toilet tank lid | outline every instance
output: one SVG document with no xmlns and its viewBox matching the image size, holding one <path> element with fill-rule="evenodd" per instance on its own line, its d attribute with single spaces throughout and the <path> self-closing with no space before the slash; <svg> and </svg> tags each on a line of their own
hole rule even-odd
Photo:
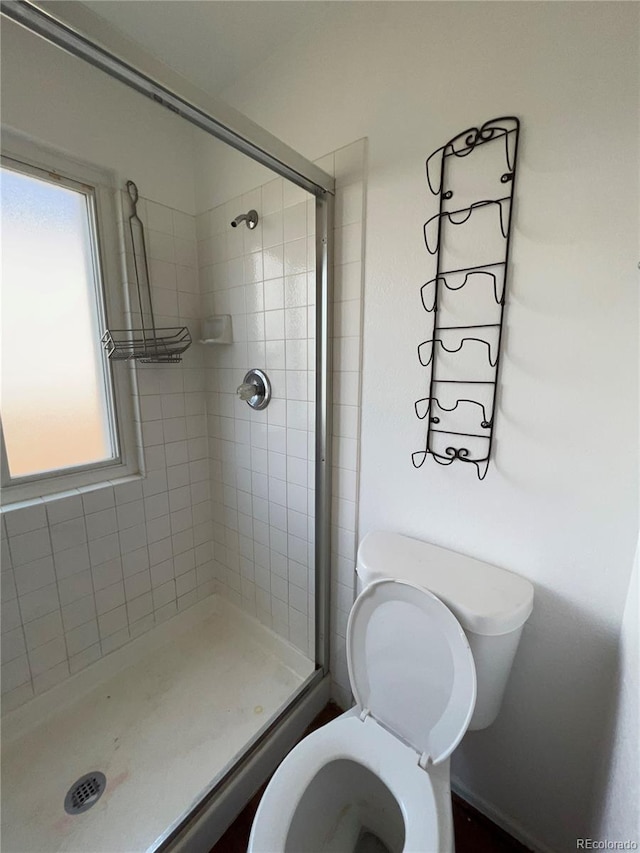
<svg viewBox="0 0 640 853">
<path fill-rule="evenodd" d="M 517 629 L 527 620 L 533 608 L 533 586 L 529 581 L 507 570 L 426 542 L 391 532 L 374 531 L 365 536 L 358 547 L 357 571 L 365 585 L 382 578 L 394 578 L 425 587 L 443 601 L 455 615 L 464 629 L 481 635 L 494 636 L 505 634 Z"/>
</svg>

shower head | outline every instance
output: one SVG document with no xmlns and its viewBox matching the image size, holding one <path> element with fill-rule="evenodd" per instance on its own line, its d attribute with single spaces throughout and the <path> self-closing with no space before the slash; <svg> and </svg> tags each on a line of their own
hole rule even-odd
<svg viewBox="0 0 640 853">
<path fill-rule="evenodd" d="M 244 221 L 249 229 L 253 230 L 257 226 L 259 217 L 256 210 L 252 208 L 248 213 L 237 216 L 231 223 L 231 227 L 237 227 L 240 223 Z"/>
</svg>

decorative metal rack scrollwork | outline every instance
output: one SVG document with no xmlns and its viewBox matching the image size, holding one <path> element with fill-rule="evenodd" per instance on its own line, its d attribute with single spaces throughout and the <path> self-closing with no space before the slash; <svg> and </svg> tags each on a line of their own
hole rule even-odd
<svg viewBox="0 0 640 853">
<path fill-rule="evenodd" d="M 424 238 L 427 251 L 437 258 L 435 276 L 420 288 L 422 308 L 434 318 L 432 335 L 417 346 L 421 366 L 430 367 L 429 394 L 414 403 L 416 417 L 428 422 L 425 448 L 412 454 L 413 467 L 420 468 L 430 454 L 438 464 L 449 465 L 456 460 L 473 464 L 480 480 L 486 476 L 492 447 L 504 312 L 520 122 L 515 116 L 492 118 L 478 128 L 467 129 L 436 150 L 426 161 L 427 183 L 432 194 L 439 196 L 439 211 L 424 224 Z M 443 250 L 449 228 L 473 222 L 477 211 L 497 207 L 499 229 L 504 245 L 503 260 L 449 269 L 442 269 Z M 495 198 L 482 198 L 463 207 L 447 208 L 446 203 L 456 196 L 457 189 L 451 185 L 448 164 L 449 158 L 467 158 L 485 144 L 502 142 L 504 146 L 504 161 L 506 168 L 499 177 L 500 195 Z M 481 281 L 491 282 L 496 322 L 461 325 L 440 323 L 441 301 L 446 290 L 452 293 L 479 285 Z M 483 378 L 469 377 L 445 378 L 439 375 L 439 362 L 444 353 L 453 358 L 471 344 L 480 344 L 485 351 L 481 356 L 485 371 Z M 440 386 L 461 386 L 485 390 L 485 402 L 459 395 L 452 406 L 440 401 Z M 463 404 L 474 407 L 467 411 L 477 411 L 477 417 L 472 416 L 470 430 L 448 429 L 450 417 L 464 408 Z M 438 436 L 452 436 L 444 450 L 438 447 Z M 504 195 L 504 185 L 510 186 L 510 194 Z M 471 437 L 472 442 L 458 440 Z M 490 328 L 494 334 L 488 340 Z"/>
</svg>

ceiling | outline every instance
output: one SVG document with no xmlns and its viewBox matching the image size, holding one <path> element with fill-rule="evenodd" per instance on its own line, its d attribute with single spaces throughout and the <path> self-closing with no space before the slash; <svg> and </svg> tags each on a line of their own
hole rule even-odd
<svg viewBox="0 0 640 853">
<path fill-rule="evenodd" d="M 85 0 L 84 5 L 106 20 L 166 64 L 212 95 L 218 95 L 234 82 L 259 66 L 277 49 L 304 31 L 321 26 L 323 21 L 338 4 L 324 0 L 220 0 L 111 0 Z"/>
</svg>

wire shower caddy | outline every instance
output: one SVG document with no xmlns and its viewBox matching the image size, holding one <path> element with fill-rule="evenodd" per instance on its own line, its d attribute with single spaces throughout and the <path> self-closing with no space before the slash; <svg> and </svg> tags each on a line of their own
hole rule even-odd
<svg viewBox="0 0 640 853">
<path fill-rule="evenodd" d="M 113 330 L 108 328 L 102 336 L 101 341 L 108 357 L 113 360 L 136 360 L 142 363 L 180 363 L 183 354 L 193 342 L 188 327 L 156 327 L 151 294 L 151 287 L 146 246 L 144 226 L 137 213 L 137 207 L 139 196 L 136 184 L 129 180 L 125 185 L 133 209 L 128 219 L 133 255 L 133 262 L 137 299 L 140 317 L 140 328 Z"/>
<path fill-rule="evenodd" d="M 449 466 L 456 460 L 474 465 L 479 479 L 483 480 L 486 475 L 492 450 L 503 326 L 520 121 L 517 117 L 507 116 L 492 119 L 457 135 L 428 157 L 426 164 L 427 184 L 432 194 L 439 197 L 439 211 L 424 224 L 424 238 L 427 251 L 436 257 L 436 275 L 421 287 L 420 293 L 423 310 L 434 316 L 431 336 L 417 346 L 420 365 L 430 368 L 428 395 L 414 402 L 415 415 L 421 420 L 428 420 L 425 448 L 412 454 L 413 467 L 420 468 L 430 454 L 438 464 Z M 451 200 L 474 191 L 455 184 L 454 168 L 457 160 L 469 157 L 491 143 L 504 146 L 504 159 L 498 157 L 497 188 L 500 192 L 461 205 Z M 470 259 L 451 267 L 448 262 L 456 254 L 445 251 L 452 228 L 479 221 L 482 212 L 497 219 L 497 242 L 501 250 L 498 257 L 487 262 L 472 264 Z M 446 322 L 465 312 L 464 304 L 456 304 L 457 315 L 447 303 L 456 293 L 473 290 L 472 298 L 477 302 L 483 288 L 486 317 L 471 316 L 474 322 Z M 493 176 L 486 163 L 479 182 L 484 186 Z M 469 344 L 480 347 L 480 358 L 469 360 Z M 478 183 L 471 170 L 467 184 Z M 464 365 L 456 369 L 456 358 Z M 440 370 L 445 361 L 447 370 Z"/>
</svg>

